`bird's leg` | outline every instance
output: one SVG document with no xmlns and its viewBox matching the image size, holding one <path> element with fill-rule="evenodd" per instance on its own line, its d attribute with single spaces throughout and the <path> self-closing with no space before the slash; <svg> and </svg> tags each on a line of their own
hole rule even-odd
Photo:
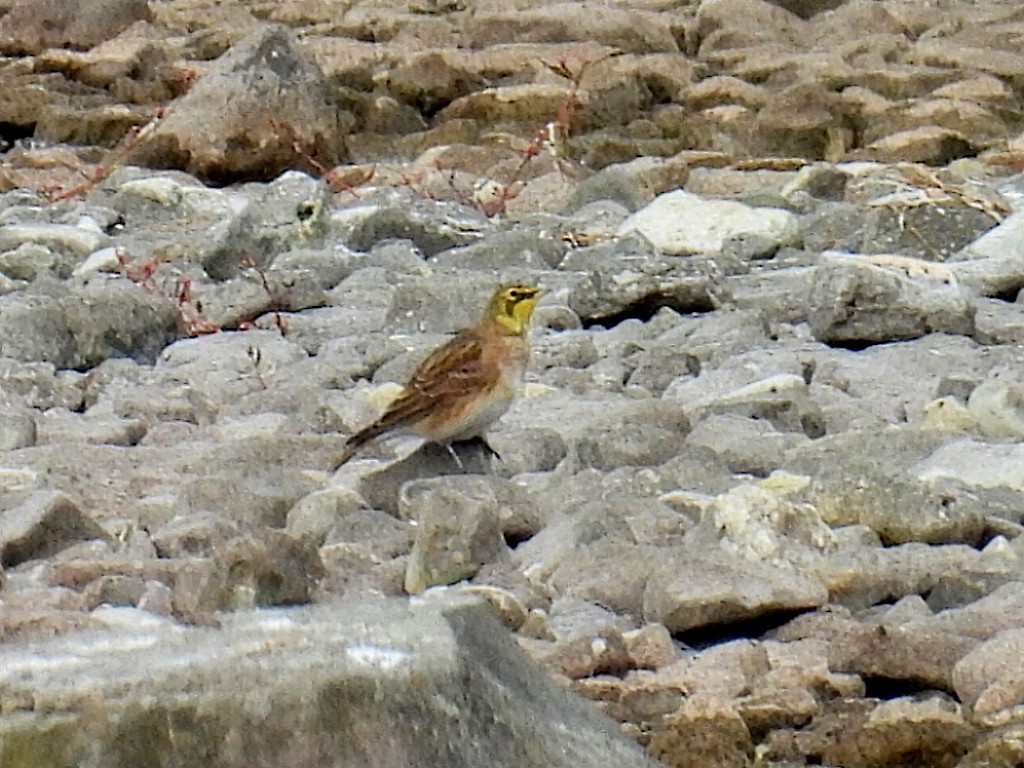
<svg viewBox="0 0 1024 768">
<path fill-rule="evenodd" d="M 460 470 L 461 471 L 465 472 L 465 468 L 461 459 L 451 443 L 443 443 L 444 446 L 452 457 Z"/>
<path fill-rule="evenodd" d="M 458 445 L 473 449 L 474 453 L 473 458 L 479 457 L 485 467 L 493 468 L 494 458 L 501 462 L 501 456 L 487 441 L 483 436 L 476 436 L 457 443 Z"/>
<path fill-rule="evenodd" d="M 503 460 L 500 453 L 490 445 L 485 437 L 478 438 L 483 452 L 488 458 L 492 460 L 496 459 L 501 463 Z"/>
</svg>

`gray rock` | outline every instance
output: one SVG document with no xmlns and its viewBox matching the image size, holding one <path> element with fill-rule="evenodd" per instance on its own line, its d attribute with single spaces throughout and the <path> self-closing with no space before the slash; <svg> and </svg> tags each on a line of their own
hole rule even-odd
<svg viewBox="0 0 1024 768">
<path fill-rule="evenodd" d="M 0 380 L 5 395 L 20 397 L 27 406 L 40 409 L 55 407 L 66 407 L 72 409 L 81 409 L 83 405 L 83 397 L 82 382 L 79 375 L 71 372 L 63 371 L 58 372 L 53 363 L 35 362 L 21 362 L 10 357 L 0 356 Z"/>
<path fill-rule="evenodd" d="M 323 764 L 324 760 L 345 764 L 391 765 L 422 760 L 454 766 L 567 766 L 612 764 L 626 768 L 653 764 L 608 721 L 551 682 L 517 650 L 485 606 L 377 601 L 247 614 L 226 619 L 223 628 L 170 632 L 162 625 L 75 634 L 49 641 L 45 646 L 7 645 L 3 651 L 4 733 L 35 755 L 55 748 L 70 754 L 86 749 L 108 764 L 180 759 L 199 754 L 224 766 L 285 762 L 298 768 Z M 210 714 L 186 746 L 171 738 L 163 724 L 172 710 L 180 713 L 183 700 Z M 32 701 L 67 720 L 68 728 L 44 729 Z M 37 665 L 38 653 L 62 662 L 60 675 Z M 253 702 L 258 698 L 260 727 L 253 728 Z M 466 729 L 489 736 L 466 739 Z M 239 690 L 248 692 L 244 707 L 239 701 Z M 113 691 L 136 691 L 126 699 Z M 86 701 L 103 702 L 99 707 L 84 707 Z M 458 702 L 459 711 L 454 717 L 450 702 Z"/>
<path fill-rule="evenodd" d="M 1014 373 L 996 372 L 992 377 L 980 383 L 971 393 L 967 403 L 968 412 L 976 419 L 981 432 L 987 437 L 998 439 L 1024 440 L 1024 386 L 1016 383 Z"/>
<path fill-rule="evenodd" d="M 812 613 L 798 617 L 772 634 L 775 639 L 789 642 L 811 638 L 828 641 L 828 668 L 836 672 L 852 673 L 869 678 L 905 682 L 953 693 L 953 670 L 956 663 L 980 644 L 976 638 L 956 633 L 935 624 L 925 606 L 923 614 L 900 619 L 897 615 L 904 602 L 900 602 L 883 616 L 869 620 L 858 620 L 838 609 L 828 613 Z M 914 594 L 909 600 L 923 601 Z"/>
<path fill-rule="evenodd" d="M 561 424 L 560 433 L 580 467 L 607 469 L 625 466 L 657 466 L 681 452 L 690 423 L 677 405 L 650 399 L 633 400 L 625 398 L 614 400 L 595 399 L 591 397 L 572 397 L 553 393 L 544 397 L 532 398 L 528 407 L 513 408 L 503 421 L 511 426 Z"/>
<path fill-rule="evenodd" d="M 443 478 L 406 483 L 400 490 L 399 513 L 405 519 L 416 521 L 416 534 L 405 577 L 405 590 L 410 594 L 419 594 L 431 586 L 450 584 L 472 577 L 483 565 L 498 559 L 506 552 L 498 511 L 497 497 L 492 487 L 482 485 L 473 478 Z"/>
<path fill-rule="evenodd" d="M 193 301 L 202 308 L 202 317 L 213 328 L 224 330 L 243 328 L 250 324 L 290 333 L 292 321 L 309 334 L 308 324 L 303 316 L 292 314 L 305 309 L 318 308 L 327 303 L 327 296 L 312 273 L 305 271 L 281 270 L 274 268 L 261 274 L 252 268 L 242 277 L 226 279 L 222 282 L 197 284 L 192 291 Z"/>
<path fill-rule="evenodd" d="M 1024 699 L 1024 673 L 1021 669 L 1020 661 L 1024 648 L 1024 628 L 1014 628 L 1002 631 L 980 645 L 960 660 L 954 668 L 953 677 L 957 695 L 964 704 L 972 708 L 976 715 L 987 716 L 1020 704 Z"/>
<path fill-rule="evenodd" d="M 1024 344 L 1024 305 L 979 296 L 977 302 L 975 339 L 980 343 L 986 345 L 1017 345 Z"/>
<path fill-rule="evenodd" d="M 212 512 L 199 512 L 186 516 L 178 517 L 153 531 L 152 538 L 158 556 L 170 559 L 191 557 L 210 558 L 232 538 L 240 535 L 240 529 L 237 523 L 218 513 Z"/>
<path fill-rule="evenodd" d="M 205 407 L 214 411 L 219 407 L 236 402 L 243 395 L 263 388 L 259 381 L 253 350 L 259 350 L 259 371 L 265 380 L 273 378 L 275 371 L 295 365 L 307 358 L 307 353 L 300 346 L 284 338 L 276 331 L 250 331 L 218 334 L 179 341 L 163 350 L 155 368 L 155 373 L 166 381 L 186 382 L 191 390 L 186 400 L 200 396 L 206 400 Z M 179 405 L 183 398 L 179 395 L 177 399 Z M 189 405 L 195 409 L 195 402 Z"/>
<path fill-rule="evenodd" d="M 926 482 L 935 483 L 953 481 L 979 489 L 1003 488 L 1024 489 L 1024 470 L 1021 463 L 1024 458 L 1024 445 L 1019 443 L 1009 444 L 988 444 L 969 439 L 955 441 L 941 447 L 913 467 L 911 472 Z"/>
<path fill-rule="evenodd" d="M 940 204 L 922 204 L 923 197 L 916 191 L 888 194 L 872 200 L 870 205 L 841 202 L 820 206 L 803 221 L 801 229 L 805 247 L 811 250 L 831 249 L 860 254 L 895 254 L 935 262 L 946 262 L 958 256 L 960 251 L 993 227 L 994 220 L 982 211 L 951 199 Z"/>
<path fill-rule="evenodd" d="M 168 112 L 143 141 L 136 142 L 127 153 L 127 162 L 154 167 L 179 167 L 200 178 L 219 180 L 270 179 L 298 164 L 306 165 L 304 154 L 329 169 L 340 159 L 342 126 L 352 117 L 338 110 L 329 99 L 327 82 L 317 66 L 301 51 L 293 34 L 284 26 L 267 24 L 236 44 Z M 229 111 L 222 108 L 226 102 L 233 104 Z"/>
<path fill-rule="evenodd" d="M 645 620 L 661 623 L 673 633 L 685 632 L 710 625 L 718 625 L 744 621 L 779 612 L 803 610 L 823 605 L 828 599 L 827 589 L 816 579 L 791 570 L 753 562 L 721 551 L 710 554 L 704 551 L 687 550 L 669 555 L 657 562 L 644 590 L 643 613 Z"/>
<path fill-rule="evenodd" d="M 825 253 L 811 278 L 808 300 L 810 307 L 809 323 L 816 338 L 830 345 L 866 345 L 918 337 L 935 332 L 970 335 L 974 332 L 974 303 L 969 292 L 962 288 L 949 268 L 894 256 L 860 257 L 837 253 Z"/>
<path fill-rule="evenodd" d="M 379 563 L 408 555 L 413 546 L 415 527 L 412 522 L 399 520 L 381 511 L 361 508 L 347 511 L 337 517 L 334 525 L 326 534 L 320 557 L 325 558 L 333 551 L 344 548 L 350 552 L 354 550 L 374 562 Z M 324 564 L 329 567 L 329 559 Z"/>
<path fill-rule="evenodd" d="M 0 400 L 0 452 L 16 450 L 34 445 L 37 439 L 37 429 L 35 416 L 30 409 L 13 404 L 5 404 Z"/>
<path fill-rule="evenodd" d="M 442 267 L 485 270 L 499 272 L 511 269 L 534 270 L 545 270 L 556 266 L 564 256 L 565 244 L 551 237 L 543 237 L 532 231 L 513 230 L 497 233 L 485 239 L 443 251 L 431 257 L 430 261 Z"/>
<path fill-rule="evenodd" d="M 959 280 L 980 295 L 1001 298 L 1016 297 L 1024 283 L 1024 272 L 1021 267 L 1021 234 L 1024 229 L 1024 212 L 1015 212 L 997 226 L 967 245 L 957 256 L 964 260 L 949 264 Z"/>
<path fill-rule="evenodd" d="M 704 552 L 721 550 L 729 555 L 741 557 L 753 563 L 801 569 L 816 565 L 838 548 L 836 537 L 815 508 L 809 504 L 790 498 L 803 491 L 807 479 L 780 475 L 756 484 L 741 484 L 709 500 L 694 498 L 694 505 L 701 507 L 699 523 L 685 533 L 686 547 Z M 672 494 L 677 505 L 685 499 L 682 493 Z"/>
<path fill-rule="evenodd" d="M 712 254 L 722 251 L 728 240 L 735 237 L 757 235 L 776 247 L 794 242 L 798 233 L 797 219 L 792 213 L 780 209 L 766 208 L 752 208 L 734 201 L 710 200 L 678 189 L 660 196 L 626 220 L 619 228 L 620 237 L 635 231 L 640 233 L 662 252 L 673 254 Z"/>
<path fill-rule="evenodd" d="M 350 490 L 343 488 L 329 488 L 315 491 L 299 500 L 288 512 L 286 530 L 291 535 L 312 540 L 318 545 L 322 543 L 332 529 L 347 517 L 363 508 L 363 501 Z"/>
<path fill-rule="evenodd" d="M 58 295 L 19 293 L 0 298 L 0 321 L 9 331 L 0 342 L 0 354 L 26 361 L 45 360 L 66 368 L 90 368 L 111 357 L 127 357 L 147 361 L 153 360 L 163 348 L 177 337 L 178 315 L 173 301 L 149 293 L 126 281 L 111 281 L 101 278 L 65 291 L 63 287 L 53 292 Z"/>
<path fill-rule="evenodd" d="M 719 268 L 710 260 L 659 255 L 653 247 L 634 235 L 611 243 L 603 243 L 570 252 L 559 266 L 561 270 L 580 273 L 569 289 L 568 305 L 587 325 L 615 323 L 630 316 L 646 320 L 662 308 L 669 308 L 680 313 L 705 312 L 719 306 L 721 276 Z"/>
<path fill-rule="evenodd" d="M 68 367 L 74 363 L 74 341 L 63 314 L 60 303 L 56 298 L 45 295 L 34 295 L 21 292 L 0 297 L 0 325 L 5 329 L 0 341 L 0 355 L 24 362 L 43 361 L 62 367 Z"/>
<path fill-rule="evenodd" d="M 925 594 L 935 587 L 946 574 L 971 565 L 978 559 L 978 551 L 966 545 L 928 545 L 917 542 L 887 548 L 859 546 L 839 551 L 813 567 L 813 574 L 828 587 L 830 601 L 855 609 L 862 609 L 887 601 L 897 600 L 908 595 Z"/>
<path fill-rule="evenodd" d="M 985 504 L 976 495 L 950 484 L 932 485 L 880 466 L 873 474 L 863 474 L 852 471 L 845 479 L 821 480 L 812 484 L 809 496 L 827 523 L 834 525 L 863 524 L 874 530 L 885 544 L 900 544 L 919 541 L 935 544 L 959 543 L 978 544 L 985 529 Z"/>
<path fill-rule="evenodd" d="M 674 386 L 666 391 L 665 399 L 677 402 L 686 402 L 685 411 L 694 420 L 713 414 L 725 414 L 740 415 L 747 418 L 767 420 L 777 431 L 801 433 L 814 439 L 824 435 L 824 420 L 819 407 L 809 396 L 809 390 L 804 375 L 781 373 L 720 394 L 711 395 L 687 402 L 683 393 L 688 389 L 684 386 Z"/>
<path fill-rule="evenodd" d="M 69 497 L 59 492 L 41 491 L 31 495 L 20 504 L 0 513 L 0 564 L 9 567 L 31 560 L 46 558 L 79 541 L 93 539 L 109 540 L 108 534 Z"/>
<path fill-rule="evenodd" d="M 141 362 L 152 362 L 163 349 L 178 337 L 179 316 L 173 300 L 152 294 L 124 281 L 108 281 L 101 278 L 89 282 L 76 291 L 63 302 L 63 313 L 75 346 L 74 355 L 69 368 L 90 368 L 111 357 L 128 357 Z"/>
<path fill-rule="evenodd" d="M 334 217 L 333 222 L 345 245 L 357 251 L 369 251 L 379 242 L 391 239 L 411 240 L 424 258 L 429 258 L 449 249 L 468 245 L 479 239 L 478 231 L 486 226 L 486 220 L 467 209 L 453 203 L 422 201 L 401 203 L 388 201 L 372 205 L 361 204 L 339 211 Z"/>
<path fill-rule="evenodd" d="M 943 611 L 935 615 L 934 624 L 946 632 L 986 640 L 1007 630 L 1024 627 L 1024 592 L 1021 588 L 1023 581 L 1017 579 L 1002 585 L 988 594 L 966 605 Z M 974 565 L 962 570 L 977 569 L 977 559 Z"/>
<path fill-rule="evenodd" d="M 6 54 L 22 55 L 28 53 L 39 53 L 45 49 L 67 47 L 75 49 L 86 50 L 114 37 L 135 22 L 152 20 L 152 13 L 146 0 L 104 0 L 100 2 L 85 0 L 46 0 L 35 2 L 15 2 L 0 23 L 0 49 Z"/>
<path fill-rule="evenodd" d="M 613 165 L 605 168 L 576 185 L 563 210 L 567 213 L 579 213 L 581 209 L 595 202 L 612 201 L 622 206 L 629 213 L 639 210 L 650 201 L 650 197 L 639 181 L 621 168 Z"/>
<path fill-rule="evenodd" d="M 244 270 L 249 262 L 261 269 L 268 268 L 279 253 L 299 248 L 315 247 L 323 243 L 327 231 L 329 216 L 329 190 L 324 182 L 299 172 L 288 171 L 266 186 L 255 189 L 247 199 L 241 211 L 226 226 L 217 244 L 207 252 L 203 260 L 203 268 L 215 280 L 224 280 Z"/>
<path fill-rule="evenodd" d="M 152 226 L 157 221 L 178 220 L 185 224 L 190 221 L 210 222 L 226 221 L 236 215 L 240 198 L 222 190 L 207 187 L 193 177 L 181 172 L 169 171 L 155 173 L 141 169 L 122 168 L 112 173 L 105 183 L 117 189 L 110 202 L 126 223 L 138 227 Z"/>
<path fill-rule="evenodd" d="M 45 246 L 32 242 L 27 242 L 19 245 L 12 250 L 0 253 L 0 272 L 15 280 L 26 281 L 31 281 L 45 275 L 62 278 L 68 277 L 73 269 L 73 264 L 62 263 L 62 259 L 55 253 Z"/>
<path fill-rule="evenodd" d="M 147 433 L 147 425 L 141 420 L 116 417 L 110 418 L 99 416 L 90 417 L 72 413 L 65 409 L 51 409 L 40 414 L 37 425 L 37 444 L 63 444 L 86 443 L 128 446 L 137 445 Z"/>
<path fill-rule="evenodd" d="M 809 439 L 805 435 L 777 431 L 771 423 L 763 420 L 747 418 L 737 414 L 714 414 L 697 422 L 686 438 L 687 445 L 705 447 L 721 457 L 730 470 L 739 474 L 748 474 L 764 478 L 780 467 L 785 453 Z"/>
</svg>

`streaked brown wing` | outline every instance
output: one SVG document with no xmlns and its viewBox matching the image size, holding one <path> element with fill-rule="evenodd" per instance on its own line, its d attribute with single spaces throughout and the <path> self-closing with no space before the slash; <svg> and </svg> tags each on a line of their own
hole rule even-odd
<svg viewBox="0 0 1024 768">
<path fill-rule="evenodd" d="M 483 341 L 474 330 L 464 331 L 429 355 L 415 372 L 402 392 L 379 419 L 350 438 L 349 445 L 358 446 L 396 427 L 414 423 L 424 416 L 470 392 L 488 390 L 494 375 L 483 366 Z"/>
</svg>

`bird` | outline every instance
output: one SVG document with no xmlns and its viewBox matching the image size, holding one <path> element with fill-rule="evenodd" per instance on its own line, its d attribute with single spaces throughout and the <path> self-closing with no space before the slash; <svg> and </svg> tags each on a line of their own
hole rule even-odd
<svg viewBox="0 0 1024 768">
<path fill-rule="evenodd" d="M 340 467 L 356 455 L 364 445 L 382 435 L 398 431 L 411 431 L 428 442 L 445 445 L 461 465 L 450 445 L 455 442 L 484 438 L 485 431 L 508 410 L 524 378 L 530 351 L 527 334 L 532 316 L 543 290 L 538 286 L 517 283 L 500 286 L 493 294 L 480 320 L 475 326 L 461 331 L 453 338 L 435 350 L 420 364 L 398 396 L 376 420 L 349 437 L 335 467 Z M 483 440 L 484 448 L 495 453 Z"/>
</svg>

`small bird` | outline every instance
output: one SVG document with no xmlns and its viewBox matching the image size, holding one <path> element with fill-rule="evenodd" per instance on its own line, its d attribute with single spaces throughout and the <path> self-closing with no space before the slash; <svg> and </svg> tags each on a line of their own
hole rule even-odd
<svg viewBox="0 0 1024 768">
<path fill-rule="evenodd" d="M 528 327 L 542 289 L 532 285 L 512 284 L 496 289 L 478 325 L 461 332 L 429 355 L 420 365 L 397 398 L 378 419 L 350 437 L 336 466 L 340 467 L 354 456 L 363 445 L 382 434 L 407 428 L 425 440 L 449 446 L 453 442 L 481 438 L 490 425 L 503 415 L 511 404 L 524 377 L 529 355 Z"/>
</svg>

